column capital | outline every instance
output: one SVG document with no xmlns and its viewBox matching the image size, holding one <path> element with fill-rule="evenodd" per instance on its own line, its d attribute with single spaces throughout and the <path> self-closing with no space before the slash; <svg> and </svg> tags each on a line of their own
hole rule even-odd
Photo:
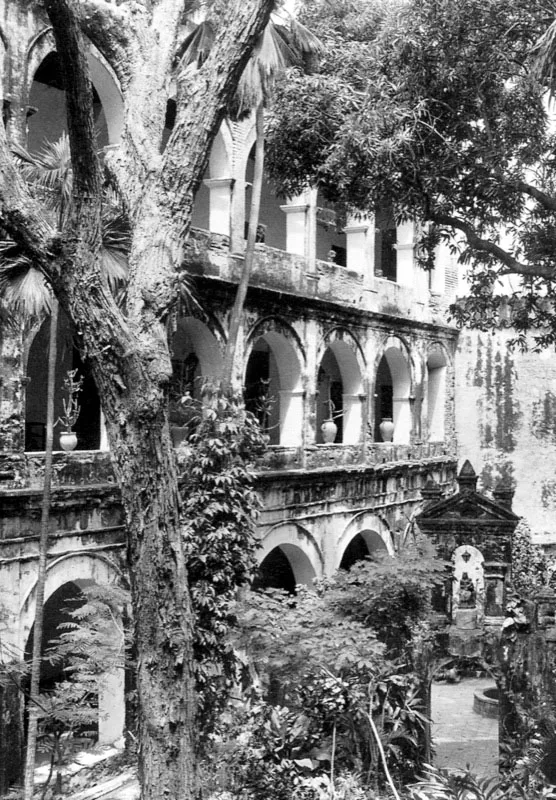
<svg viewBox="0 0 556 800">
<path fill-rule="evenodd" d="M 209 178 L 203 180 L 203 184 L 210 189 L 222 187 L 226 188 L 230 187 L 234 179 L 230 177 L 219 177 L 215 178 Z"/>
</svg>

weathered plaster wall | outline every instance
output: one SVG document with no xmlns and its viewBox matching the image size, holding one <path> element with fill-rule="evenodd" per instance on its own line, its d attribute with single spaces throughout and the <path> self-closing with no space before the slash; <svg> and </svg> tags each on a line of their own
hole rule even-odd
<svg viewBox="0 0 556 800">
<path fill-rule="evenodd" d="M 556 541 L 556 357 L 551 353 L 522 353 L 508 349 L 509 333 L 503 332 L 492 334 L 465 331 L 460 335 L 456 366 L 456 424 L 459 460 L 469 459 L 478 473 L 482 490 L 491 490 L 501 479 L 510 482 L 515 489 L 513 508 L 518 515 L 525 517 L 539 541 Z"/>
</svg>

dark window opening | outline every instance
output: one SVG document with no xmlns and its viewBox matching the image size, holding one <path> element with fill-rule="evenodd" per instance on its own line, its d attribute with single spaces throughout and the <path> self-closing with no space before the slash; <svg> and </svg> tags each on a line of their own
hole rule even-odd
<svg viewBox="0 0 556 800">
<path fill-rule="evenodd" d="M 395 282 L 397 279 L 397 251 L 396 249 L 397 237 L 396 225 L 392 207 L 387 207 L 376 212 L 375 219 L 375 276 Z"/>
</svg>

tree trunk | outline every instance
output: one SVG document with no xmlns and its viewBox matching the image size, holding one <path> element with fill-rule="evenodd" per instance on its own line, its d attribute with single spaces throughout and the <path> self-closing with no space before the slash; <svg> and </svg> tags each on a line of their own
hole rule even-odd
<svg viewBox="0 0 556 800">
<path fill-rule="evenodd" d="M 249 220 L 248 235 L 242 272 L 237 289 L 231 314 L 229 332 L 224 359 L 222 381 L 224 388 L 232 388 L 234 376 L 235 359 L 244 306 L 254 262 L 257 228 L 259 223 L 260 207 L 264 169 L 264 109 L 262 101 L 258 105 L 256 111 L 256 140 L 254 173 Z"/>
<path fill-rule="evenodd" d="M 113 462 L 126 514 L 129 570 L 131 580 L 135 647 L 137 654 L 136 682 L 138 698 L 139 772 L 143 800 L 186 800 L 194 795 L 196 787 L 194 734 L 195 700 L 192 654 L 193 625 L 181 531 L 180 503 L 175 454 L 171 443 L 166 396 L 160 382 L 161 365 L 170 359 L 162 325 L 144 330 L 130 321 L 125 332 L 115 330 L 108 311 L 74 295 L 71 304 L 72 317 L 86 330 L 87 350 L 106 420 Z"/>
<path fill-rule="evenodd" d="M 24 780 L 24 800 L 32 800 L 34 787 L 34 777 L 39 713 L 40 709 L 38 702 L 40 684 L 44 607 L 51 494 L 55 387 L 57 354 L 58 302 L 53 296 L 51 308 L 48 365 L 47 390 L 46 437 L 45 448 L 45 467 L 41 513 L 41 520 L 39 544 L 39 558 L 36 589 L 35 610 L 28 715 L 28 727 L 26 747 L 26 758 Z"/>
</svg>

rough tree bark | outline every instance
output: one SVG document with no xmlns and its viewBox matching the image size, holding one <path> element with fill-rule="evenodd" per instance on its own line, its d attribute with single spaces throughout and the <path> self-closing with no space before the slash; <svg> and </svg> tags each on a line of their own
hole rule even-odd
<svg viewBox="0 0 556 800">
<path fill-rule="evenodd" d="M 195 793 L 195 765 L 193 739 L 194 697 L 191 658 L 192 622 L 181 533 L 176 464 L 169 433 L 167 395 L 171 364 L 164 321 L 176 298 L 177 273 L 190 224 L 192 204 L 225 109 L 255 41 L 268 20 L 274 0 L 215 0 L 219 31 L 212 52 L 199 72 L 178 76 L 176 124 L 163 155 L 160 150 L 169 82 L 187 0 L 152 0 L 148 3 L 123 2 L 113 7 L 102 0 L 45 0 L 65 77 L 69 133 L 74 174 L 72 213 L 61 236 L 52 235 L 13 167 L 3 129 L 0 133 L 0 212 L 7 229 L 45 273 L 80 336 L 83 353 L 90 362 L 106 419 L 114 466 L 126 512 L 138 667 L 140 778 L 143 800 L 166 798 L 186 800 Z M 113 301 L 100 269 L 101 172 L 95 150 L 90 85 L 81 26 L 106 56 L 118 54 L 113 66 L 122 86 L 125 126 L 122 142 L 107 161 L 129 212 L 132 227 L 128 314 L 124 317 Z"/>
</svg>

